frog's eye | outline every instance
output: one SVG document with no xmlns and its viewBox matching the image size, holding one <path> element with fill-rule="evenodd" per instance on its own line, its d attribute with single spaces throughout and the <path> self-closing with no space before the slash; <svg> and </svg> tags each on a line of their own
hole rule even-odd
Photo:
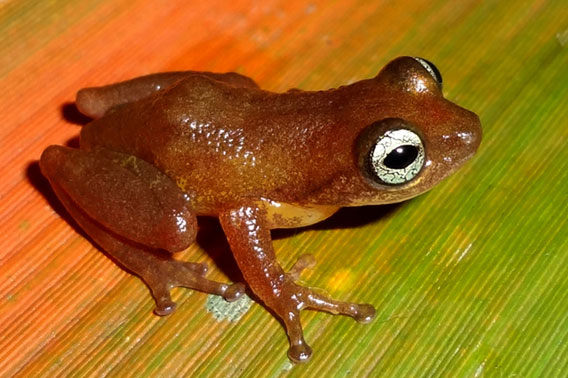
<svg viewBox="0 0 568 378">
<path fill-rule="evenodd" d="M 380 136 L 370 151 L 369 161 L 372 172 L 379 180 L 386 184 L 394 185 L 406 183 L 418 175 L 424 164 L 425 156 L 423 144 L 421 139 L 417 134 L 410 130 L 406 129 L 390 129 Z"/>
<path fill-rule="evenodd" d="M 442 88 L 443 82 L 443 80 L 440 72 L 437 68 L 433 63 L 425 59 L 418 57 L 414 57 L 414 59 L 422 65 L 429 73 L 434 79 L 438 85 L 441 91 Z"/>
</svg>

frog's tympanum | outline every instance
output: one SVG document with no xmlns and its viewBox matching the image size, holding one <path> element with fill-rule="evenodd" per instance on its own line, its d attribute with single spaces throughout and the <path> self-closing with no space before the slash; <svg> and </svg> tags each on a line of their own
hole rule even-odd
<svg viewBox="0 0 568 378">
<path fill-rule="evenodd" d="M 426 191 L 456 170 L 475 153 L 481 138 L 480 121 L 475 114 L 445 99 L 442 94 L 442 79 L 436 67 L 425 59 L 402 57 L 389 63 L 376 77 L 326 91 L 305 91 L 294 89 L 282 94 L 261 90 L 254 81 L 237 73 L 177 72 L 154 74 L 107 86 L 79 90 L 76 101 L 78 109 L 93 120 L 82 129 L 79 149 L 50 145 L 41 156 L 40 166 L 58 197 L 75 220 L 94 241 L 121 265 L 141 278 L 150 289 L 155 301 L 157 315 L 167 315 L 176 309 L 169 292 L 173 286 L 182 286 L 222 296 L 230 302 L 244 294 L 244 283 L 226 284 L 204 278 L 207 269 L 204 264 L 178 261 L 165 254 L 184 250 L 194 242 L 197 229 L 196 216 L 212 216 L 218 218 L 246 283 L 257 297 L 283 322 L 290 342 L 289 357 L 296 362 L 308 361 L 312 350 L 304 341 L 299 312 L 306 308 L 350 316 L 361 323 L 370 322 L 376 313 L 371 305 L 337 301 L 296 283 L 297 276 L 302 269 L 313 264 L 313 259 L 305 256 L 287 273 L 277 262 L 271 239 L 271 229 L 303 227 L 326 219 L 341 207 L 384 204 L 403 201 Z"/>
</svg>

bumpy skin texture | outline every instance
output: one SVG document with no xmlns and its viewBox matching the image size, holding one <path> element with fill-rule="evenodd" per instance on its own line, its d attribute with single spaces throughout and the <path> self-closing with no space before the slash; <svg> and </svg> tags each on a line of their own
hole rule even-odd
<svg viewBox="0 0 568 378">
<path fill-rule="evenodd" d="M 442 98 L 441 84 L 415 58 L 403 57 L 390 62 L 375 78 L 330 90 L 312 92 L 293 90 L 283 93 L 272 93 L 260 89 L 253 80 L 235 73 L 220 74 L 189 71 L 155 74 L 104 87 L 82 89 L 77 96 L 77 106 L 84 114 L 96 118 L 82 129 L 80 150 L 50 145 L 40 159 L 41 169 L 72 216 L 96 242 L 120 264 L 144 279 L 156 301 L 156 313 L 165 316 L 176 308 L 168 293 L 172 286 L 183 286 L 224 296 L 228 300 L 238 299 L 245 289 L 242 283 L 230 285 L 207 280 L 205 265 L 177 261 L 163 253 L 184 250 L 194 241 L 197 229 L 196 215 L 218 216 L 239 267 L 252 291 L 283 321 L 290 341 L 289 357 L 298 363 L 309 359 L 311 350 L 304 340 L 299 315 L 301 309 L 308 308 L 351 316 L 362 323 L 372 320 L 375 309 L 370 305 L 334 301 L 295 283 L 295 279 L 303 268 L 313 265 L 311 257 L 303 256 L 289 273 L 285 273 L 276 260 L 269 229 L 304 226 L 325 219 L 341 207 L 398 202 L 422 193 L 453 172 L 475 153 L 482 136 L 478 116 Z M 404 184 L 390 185 L 376 179 L 369 169 L 369 151 L 384 132 L 401 125 L 420 136 L 425 153 L 425 162 L 418 175 Z"/>
</svg>

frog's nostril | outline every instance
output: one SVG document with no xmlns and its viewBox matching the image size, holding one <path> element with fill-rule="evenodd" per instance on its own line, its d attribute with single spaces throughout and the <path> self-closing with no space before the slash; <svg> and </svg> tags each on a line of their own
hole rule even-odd
<svg viewBox="0 0 568 378">
<path fill-rule="evenodd" d="M 65 152 L 64 147 L 56 145 L 51 145 L 44 150 L 42 154 L 39 162 L 40 168 L 43 174 L 48 177 L 52 175 L 55 171 L 61 164 L 64 152 Z"/>
</svg>

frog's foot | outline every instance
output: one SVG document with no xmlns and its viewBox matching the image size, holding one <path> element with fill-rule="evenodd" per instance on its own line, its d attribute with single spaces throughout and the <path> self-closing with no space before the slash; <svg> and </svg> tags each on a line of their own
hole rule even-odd
<svg viewBox="0 0 568 378">
<path fill-rule="evenodd" d="M 234 301 L 240 298 L 246 289 L 243 283 L 227 284 L 214 281 L 204 278 L 207 268 L 205 264 L 199 263 L 191 263 L 169 259 L 160 261 L 156 264 L 152 264 L 148 269 L 138 273 L 149 288 L 156 303 L 155 314 L 162 316 L 167 315 L 173 312 L 176 307 L 176 303 L 171 300 L 170 291 L 173 287 L 186 287 L 212 294 L 221 296 L 228 301 Z"/>
<path fill-rule="evenodd" d="M 299 312 L 303 309 L 308 309 L 326 312 L 337 315 L 346 315 L 351 317 L 360 323 L 369 323 L 375 316 L 375 310 L 373 306 L 369 304 L 361 304 L 339 301 L 332 299 L 317 292 L 312 289 L 298 285 L 294 282 L 302 270 L 315 265 L 315 259 L 310 255 L 302 255 L 287 274 L 283 286 L 282 295 L 285 299 L 286 307 L 283 318 L 290 344 L 288 354 L 290 359 L 296 362 L 303 362 L 308 360 L 312 351 L 303 338 L 303 333 L 300 321 Z"/>
</svg>

